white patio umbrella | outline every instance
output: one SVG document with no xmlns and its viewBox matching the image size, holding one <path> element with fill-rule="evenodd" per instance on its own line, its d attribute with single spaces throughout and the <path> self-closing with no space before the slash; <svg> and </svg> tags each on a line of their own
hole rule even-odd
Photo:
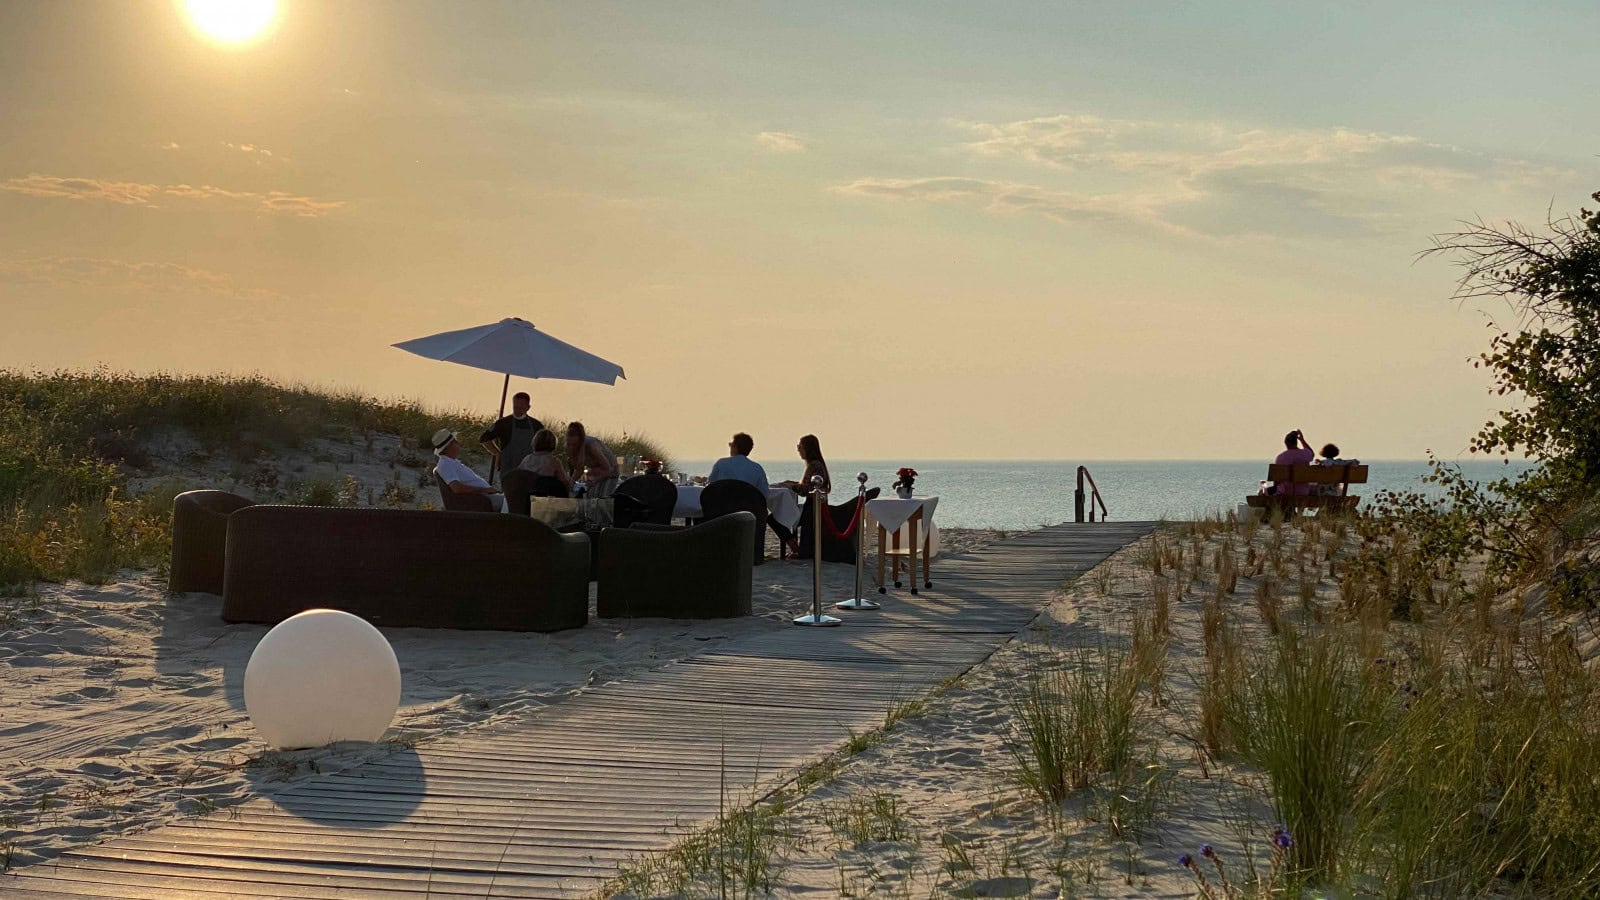
<svg viewBox="0 0 1600 900">
<path fill-rule="evenodd" d="M 503 417 L 510 376 L 572 380 L 614 385 L 617 378 L 626 378 L 622 367 L 540 331 L 529 322 L 515 317 L 476 327 L 440 333 L 394 344 L 392 346 L 426 358 L 451 362 L 505 374 L 499 412 Z"/>
</svg>

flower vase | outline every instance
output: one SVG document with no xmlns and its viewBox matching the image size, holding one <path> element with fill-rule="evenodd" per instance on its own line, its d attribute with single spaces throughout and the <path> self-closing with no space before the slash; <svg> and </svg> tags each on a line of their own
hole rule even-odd
<svg viewBox="0 0 1600 900">
<path fill-rule="evenodd" d="M 901 499 L 908 500 L 913 498 L 913 487 L 908 484 L 894 486 L 897 496 Z"/>
</svg>

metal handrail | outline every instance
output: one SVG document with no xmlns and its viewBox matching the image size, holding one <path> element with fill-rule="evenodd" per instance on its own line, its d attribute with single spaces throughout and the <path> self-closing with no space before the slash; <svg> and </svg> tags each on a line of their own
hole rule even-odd
<svg viewBox="0 0 1600 900">
<path fill-rule="evenodd" d="M 1091 492 L 1087 509 L 1089 522 L 1096 522 L 1094 504 L 1098 502 L 1100 510 L 1100 521 L 1105 521 L 1108 516 L 1103 499 L 1092 477 L 1085 466 L 1079 465 L 1077 469 L 1077 480 L 1074 498 L 1075 506 L 1075 522 L 1085 522 L 1086 496 L 1084 490 L 1084 483 L 1086 478 L 1090 486 Z"/>
</svg>

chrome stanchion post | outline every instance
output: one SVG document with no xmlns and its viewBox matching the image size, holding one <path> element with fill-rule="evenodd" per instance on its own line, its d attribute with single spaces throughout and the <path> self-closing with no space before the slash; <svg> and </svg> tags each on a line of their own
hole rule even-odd
<svg viewBox="0 0 1600 900">
<path fill-rule="evenodd" d="M 821 551 L 822 541 L 821 537 L 822 517 L 828 496 L 823 490 L 823 478 L 819 475 L 811 478 L 811 497 L 814 509 L 813 532 L 814 557 L 813 562 L 813 610 L 811 614 L 794 619 L 793 624 L 807 626 L 837 626 L 843 623 L 839 618 L 822 614 L 821 609 L 822 556 Z"/>
<path fill-rule="evenodd" d="M 856 536 L 855 589 L 851 598 L 834 604 L 836 609 L 861 610 L 876 610 L 881 608 L 878 603 L 863 596 L 862 581 L 865 520 L 864 509 L 867 475 L 864 471 L 857 474 L 858 486 L 858 513 L 856 525 Z"/>
</svg>

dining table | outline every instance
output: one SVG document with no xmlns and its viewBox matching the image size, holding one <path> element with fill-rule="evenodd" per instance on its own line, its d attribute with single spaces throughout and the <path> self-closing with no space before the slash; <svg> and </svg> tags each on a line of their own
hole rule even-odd
<svg viewBox="0 0 1600 900">
<path fill-rule="evenodd" d="M 920 554 L 922 562 L 922 586 L 931 588 L 931 558 L 939 553 L 939 537 L 935 514 L 940 499 L 936 496 L 906 498 L 880 497 L 867 502 L 865 527 L 876 528 L 878 539 L 878 564 L 877 573 L 879 593 L 886 593 L 885 578 L 886 563 L 893 561 L 893 586 L 901 588 L 900 567 L 904 559 L 908 567 L 912 594 L 918 594 L 917 562 Z"/>
<path fill-rule="evenodd" d="M 530 517 L 544 522 L 559 531 L 576 530 L 595 531 L 614 524 L 614 501 L 610 499 L 540 497 L 531 497 L 530 502 Z"/>
<path fill-rule="evenodd" d="M 768 485 L 766 490 L 768 511 L 775 521 L 792 530 L 798 526 L 802 515 L 801 504 L 797 494 L 786 485 Z M 705 485 L 676 485 L 677 499 L 672 514 L 674 518 L 697 519 L 702 516 L 701 497 Z"/>
</svg>

